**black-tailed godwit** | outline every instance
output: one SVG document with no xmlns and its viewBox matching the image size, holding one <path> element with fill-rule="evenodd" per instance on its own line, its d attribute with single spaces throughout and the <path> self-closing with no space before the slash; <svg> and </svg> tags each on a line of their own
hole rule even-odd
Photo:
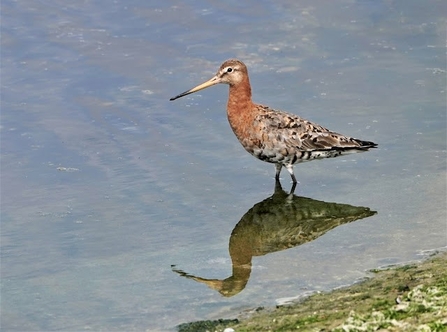
<svg viewBox="0 0 447 332">
<path fill-rule="evenodd" d="M 171 101 L 220 83 L 229 84 L 229 95 L 227 107 L 227 114 L 230 125 L 241 144 L 249 153 L 261 160 L 275 164 L 276 170 L 276 180 L 279 181 L 280 172 L 283 166 L 287 169 L 291 176 L 294 186 L 297 182 L 293 170 L 293 164 L 318 159 L 329 158 L 351 153 L 367 151 L 368 149 L 378 147 L 375 143 L 354 138 L 331 131 L 317 124 L 304 119 L 296 115 L 273 109 L 267 106 L 257 104 L 252 101 L 251 88 L 247 67 L 242 61 L 231 59 L 224 62 L 220 67 L 216 75 L 207 81 L 170 99 Z"/>
</svg>

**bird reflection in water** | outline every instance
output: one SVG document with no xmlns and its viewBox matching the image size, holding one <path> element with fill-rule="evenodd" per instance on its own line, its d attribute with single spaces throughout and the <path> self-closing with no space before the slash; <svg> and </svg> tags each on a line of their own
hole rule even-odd
<svg viewBox="0 0 447 332">
<path fill-rule="evenodd" d="M 366 207 L 358 207 L 345 204 L 330 203 L 309 198 L 295 196 L 292 191 L 288 194 L 282 189 L 281 184 L 277 180 L 274 195 L 256 204 L 249 210 L 245 214 L 232 231 L 229 243 L 229 251 L 232 262 L 232 275 L 225 279 L 207 279 L 189 274 L 173 266 L 173 271 L 182 276 L 207 285 L 226 297 L 234 296 L 244 289 L 250 277 L 253 256 L 260 256 L 298 246 L 316 239 L 337 226 L 374 215 L 377 211 L 372 211 Z"/>
</svg>

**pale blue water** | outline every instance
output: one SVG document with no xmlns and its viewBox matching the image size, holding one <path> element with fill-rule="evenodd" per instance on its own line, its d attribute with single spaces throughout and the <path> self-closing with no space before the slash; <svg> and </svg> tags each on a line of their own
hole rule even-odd
<svg viewBox="0 0 447 332">
<path fill-rule="evenodd" d="M 63 3 L 55 1 L 6 1 L 2 1 L 1 29 L 1 327 L 3 331 L 90 330 L 117 331 L 172 330 L 180 323 L 196 320 L 234 317 L 259 306 L 272 306 L 315 290 L 327 290 L 365 278 L 368 269 L 421 259 L 434 250 L 445 250 L 447 243 L 446 204 L 446 76 L 445 35 L 447 4 L 443 1 L 256 1 L 215 3 L 204 1 L 104 1 Z M 337 227 L 308 243 L 252 258 L 252 271 L 243 290 L 229 298 L 206 286 L 172 272 L 171 265 L 189 274 L 219 281 L 233 275 L 228 243 L 234 228 L 252 207 L 273 194 L 275 168 L 246 154 L 230 130 L 225 113 L 227 86 L 218 86 L 170 103 L 169 98 L 211 77 L 225 58 L 237 57 L 248 65 L 255 101 L 300 115 L 339 132 L 379 143 L 379 149 L 367 153 L 299 165 L 294 169 L 300 183 L 295 194 L 321 201 L 367 207 L 378 214 Z M 291 186 L 285 172 L 282 181 L 285 190 Z"/>
</svg>

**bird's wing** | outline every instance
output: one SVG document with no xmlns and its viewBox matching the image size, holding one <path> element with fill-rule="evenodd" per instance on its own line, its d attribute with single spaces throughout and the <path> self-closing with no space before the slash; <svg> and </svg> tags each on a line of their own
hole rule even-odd
<svg viewBox="0 0 447 332">
<path fill-rule="evenodd" d="M 274 135 L 274 138 L 277 143 L 283 142 L 286 146 L 295 148 L 301 151 L 313 151 L 338 149 L 342 150 L 347 149 L 366 149 L 373 146 L 367 143 L 375 144 L 371 142 L 366 142 L 339 134 L 319 125 L 304 119 L 296 115 L 280 111 L 277 111 L 262 105 L 264 111 L 256 117 L 255 121 L 257 121 L 262 131 L 269 136 Z"/>
</svg>

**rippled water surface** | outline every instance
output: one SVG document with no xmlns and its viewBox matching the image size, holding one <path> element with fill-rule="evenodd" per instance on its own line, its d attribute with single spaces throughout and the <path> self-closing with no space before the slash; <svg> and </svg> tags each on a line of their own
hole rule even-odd
<svg viewBox="0 0 447 332">
<path fill-rule="evenodd" d="M 177 324 L 196 320 L 234 317 L 241 312 L 291 301 L 311 292 L 349 284 L 366 277 L 368 269 L 420 259 L 435 250 L 444 250 L 447 243 L 446 206 L 446 110 L 445 1 L 388 0 L 258 1 L 228 1 L 220 4 L 210 1 L 87 1 L 79 2 L 3 0 L 1 23 L 1 324 L 4 331 L 85 330 L 121 331 L 174 330 Z M 247 155 L 234 136 L 225 117 L 227 86 L 216 86 L 170 103 L 169 98 L 211 77 L 224 59 L 237 57 L 248 65 L 255 101 L 294 113 L 342 133 L 378 143 L 380 148 L 370 152 L 298 165 L 295 170 L 299 183 L 294 195 L 288 195 L 290 177 L 283 172 L 283 190 L 274 186 L 274 167 Z"/>
</svg>

